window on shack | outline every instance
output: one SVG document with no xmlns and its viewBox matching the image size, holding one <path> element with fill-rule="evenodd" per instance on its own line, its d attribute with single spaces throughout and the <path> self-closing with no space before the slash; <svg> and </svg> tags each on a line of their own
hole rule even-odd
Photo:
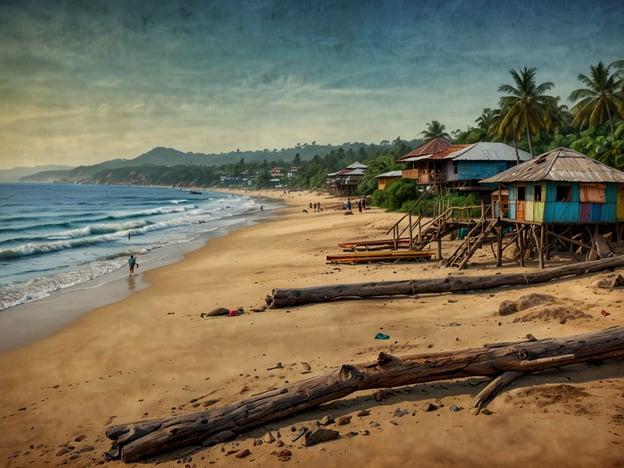
<svg viewBox="0 0 624 468">
<path fill-rule="evenodd" d="M 561 202 L 571 202 L 572 188 L 570 185 L 559 185 L 557 186 L 556 195 L 556 201 Z"/>
<path fill-rule="evenodd" d="M 602 184 L 580 184 L 580 199 L 581 203 L 597 203 L 602 204 L 606 203 L 606 185 Z"/>
</svg>

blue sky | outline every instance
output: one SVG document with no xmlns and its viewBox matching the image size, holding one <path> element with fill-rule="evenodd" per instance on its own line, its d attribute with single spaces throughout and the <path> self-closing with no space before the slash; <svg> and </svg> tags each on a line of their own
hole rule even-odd
<svg viewBox="0 0 624 468">
<path fill-rule="evenodd" d="M 498 106 L 498 85 L 512 82 L 509 70 L 535 66 L 538 82 L 554 81 L 553 95 L 561 96 L 564 104 L 572 90 L 582 86 L 576 77 L 598 63 L 624 59 L 624 5 L 622 1 L 537 0 L 451 1 L 431 0 L 379 1 L 309 0 L 121 1 L 0 0 L 0 168 L 49 164 L 89 164 L 113 158 L 132 158 L 158 145 L 205 153 L 290 147 L 306 142 L 338 144 L 349 141 L 376 143 L 384 139 L 416 139 L 432 119 L 444 123 L 448 132 L 473 126 L 484 108 Z"/>
</svg>

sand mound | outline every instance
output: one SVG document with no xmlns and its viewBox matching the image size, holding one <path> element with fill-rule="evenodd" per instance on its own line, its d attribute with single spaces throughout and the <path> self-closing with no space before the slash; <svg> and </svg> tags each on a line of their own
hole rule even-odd
<svg viewBox="0 0 624 468">
<path fill-rule="evenodd" d="M 547 321 L 554 320 L 564 323 L 570 319 L 590 318 L 590 316 L 577 307 L 564 300 L 552 295 L 531 293 L 532 294 L 525 295 L 514 301 L 510 300 L 503 301 L 499 307 L 499 314 L 504 316 L 514 314 L 518 312 L 523 311 L 522 315 L 514 319 L 513 323 L 537 320 Z"/>
<path fill-rule="evenodd" d="M 562 304 L 553 304 L 555 305 L 538 306 L 532 307 L 523 314 L 513 320 L 514 323 L 523 322 L 528 322 L 536 320 L 548 321 L 553 320 L 557 321 L 562 324 L 569 320 L 587 318 L 591 318 L 591 316 L 574 306 Z"/>
<path fill-rule="evenodd" d="M 597 280 L 593 282 L 591 286 L 594 287 L 606 289 L 611 289 L 619 287 L 624 287 L 624 276 L 617 274 L 610 274 Z"/>
</svg>

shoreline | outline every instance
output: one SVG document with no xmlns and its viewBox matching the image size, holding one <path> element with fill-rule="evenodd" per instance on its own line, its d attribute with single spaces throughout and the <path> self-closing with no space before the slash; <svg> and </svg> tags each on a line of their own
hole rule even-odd
<svg viewBox="0 0 624 468">
<path fill-rule="evenodd" d="M 279 215 L 279 211 L 284 206 L 278 206 L 268 211 L 241 214 L 236 217 L 244 220 L 232 226 L 224 226 L 201 237 L 188 242 L 164 246 L 154 250 L 143 256 L 140 263 L 143 267 L 130 278 L 125 267 L 73 286 L 57 290 L 45 297 L 26 303 L 17 305 L 0 311 L 0 353 L 23 347 L 50 336 L 66 327 L 84 315 L 103 307 L 114 304 L 128 298 L 132 294 L 150 286 L 149 282 L 144 280 L 144 272 L 168 266 L 184 260 L 188 253 L 201 249 L 213 239 L 226 235 L 231 231 L 245 228 Z M 206 190 L 216 192 L 236 194 L 263 200 L 279 201 L 279 199 L 256 195 L 252 193 L 219 190 Z"/>
<path fill-rule="evenodd" d="M 361 282 L 490 274 L 508 271 L 527 271 L 511 264 L 496 269 L 488 250 L 481 251 L 467 270 L 441 268 L 438 262 L 347 265 L 326 264 L 324 256 L 338 252 L 338 242 L 380 238 L 402 214 L 373 209 L 347 217 L 339 208 L 342 200 L 322 195 L 319 199 L 327 207 L 323 213 L 303 212 L 316 194 L 284 193 L 285 206 L 275 218 L 219 236 L 174 264 L 147 272 L 144 279 L 152 285 L 120 301 L 90 312 L 49 337 L 0 355 L 0 391 L 4 395 L 0 403 L 0 457 L 8 466 L 43 465 L 92 466 L 103 462 L 112 467 L 133 466 L 117 461 L 105 462 L 103 453 L 111 447 L 104 433 L 109 426 L 225 407 L 256 394 L 325 373 L 344 364 L 373 361 L 381 351 L 396 356 L 444 352 L 524 339 L 529 332 L 538 338 L 567 336 L 624 324 L 622 289 L 596 289 L 590 285 L 607 272 L 535 285 L 530 288 L 515 287 L 460 293 L 330 302 L 263 311 L 264 297 L 275 288 L 321 286 Z M 211 446 L 163 454 L 139 463 L 143 466 L 202 466 L 239 467 L 242 462 L 253 467 L 284 466 L 275 453 L 288 448 L 292 463 L 304 466 L 336 467 L 358 465 L 374 468 L 398 466 L 416 458 L 429 467 L 532 466 L 592 467 L 618 466 L 623 441 L 621 396 L 624 386 L 621 358 L 598 366 L 578 365 L 523 376 L 503 389 L 488 406 L 491 414 L 475 416 L 469 410 L 472 398 L 485 386 L 487 379 L 456 379 L 377 391 L 363 391 L 293 416 L 245 431 L 233 440 Z M 531 293 L 548 294 L 562 301 L 560 309 L 545 309 L 524 320 L 498 315 L 499 304 Z M 341 433 L 338 439 L 307 448 L 292 438 L 296 431 L 325 417 L 351 416 L 349 424 L 328 426 Z M 217 307 L 245 309 L 236 317 L 208 317 L 204 314 Z M 273 442 L 256 443 L 270 433 L 284 444 L 281 449 Z M 251 453 L 242 460 L 233 455 L 244 448 Z M 375 339 L 377 332 L 389 336 L 387 340 Z M 436 406 L 434 411 L 422 410 L 428 403 Z"/>
</svg>

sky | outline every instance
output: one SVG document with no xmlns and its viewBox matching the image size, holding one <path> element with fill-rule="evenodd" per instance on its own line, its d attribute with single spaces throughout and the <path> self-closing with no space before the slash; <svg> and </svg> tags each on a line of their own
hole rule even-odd
<svg viewBox="0 0 624 468">
<path fill-rule="evenodd" d="M 624 3 L 620 0 L 369 0 L 204 0 L 200 1 L 118 0 L 0 0 L 0 169 L 51 164 L 82 165 L 118 158 L 133 158 L 160 145 L 186 152 L 217 153 L 237 150 L 280 149 L 305 143 L 334 144 L 420 138 L 429 121 L 438 120 L 449 132 L 471 128 L 484 109 L 498 107 L 500 84 L 514 84 L 509 70 L 535 67 L 537 82 L 555 82 L 550 94 L 561 97 L 561 104 L 573 105 L 567 98 L 572 90 L 582 87 L 576 76 L 589 73 L 589 66 L 624 59 Z"/>
</svg>

